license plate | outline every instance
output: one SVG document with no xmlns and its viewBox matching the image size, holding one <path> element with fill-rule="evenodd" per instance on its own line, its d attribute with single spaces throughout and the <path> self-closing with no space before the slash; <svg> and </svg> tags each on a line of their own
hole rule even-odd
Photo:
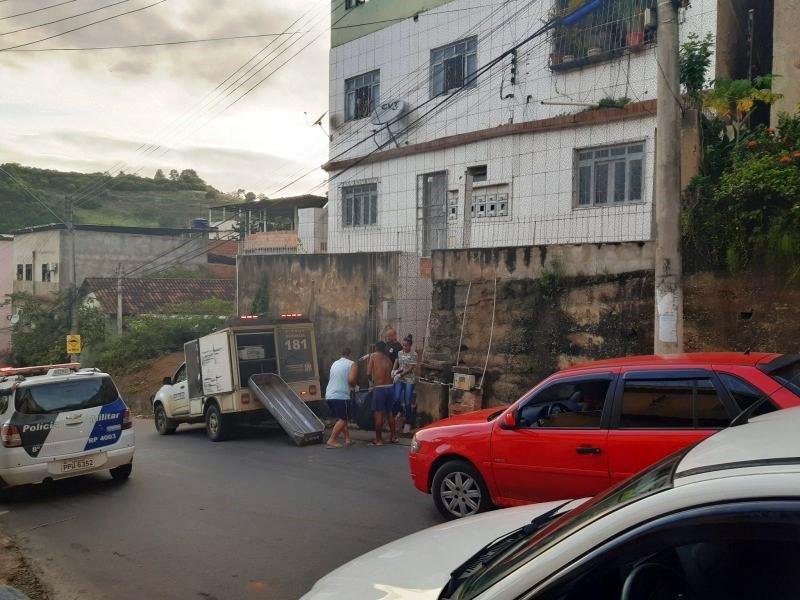
<svg viewBox="0 0 800 600">
<path fill-rule="evenodd" d="M 96 464 L 94 456 L 69 460 L 66 460 L 61 463 L 61 473 L 68 473 L 80 471 L 93 468 Z"/>
</svg>

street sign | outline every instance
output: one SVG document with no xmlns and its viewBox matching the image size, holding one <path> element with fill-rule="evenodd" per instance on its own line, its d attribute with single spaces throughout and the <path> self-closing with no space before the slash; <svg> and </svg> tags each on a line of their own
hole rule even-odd
<svg viewBox="0 0 800 600">
<path fill-rule="evenodd" d="M 79 335 L 66 335 L 66 346 L 67 354 L 72 355 L 76 355 L 81 353 L 82 349 L 81 336 Z"/>
</svg>

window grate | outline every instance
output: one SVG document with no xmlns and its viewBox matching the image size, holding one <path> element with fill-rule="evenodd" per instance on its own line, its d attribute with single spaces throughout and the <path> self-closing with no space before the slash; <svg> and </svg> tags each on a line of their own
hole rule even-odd
<svg viewBox="0 0 800 600">
<path fill-rule="evenodd" d="M 351 121 L 361 119 L 368 117 L 379 103 L 380 89 L 380 70 L 376 70 L 354 77 L 350 78 L 345 81 L 345 116 L 347 121 Z"/>
<path fill-rule="evenodd" d="M 431 96 L 435 97 L 463 87 L 475 87 L 478 79 L 475 75 L 477 68 L 477 35 L 431 50 L 430 77 Z"/>
</svg>

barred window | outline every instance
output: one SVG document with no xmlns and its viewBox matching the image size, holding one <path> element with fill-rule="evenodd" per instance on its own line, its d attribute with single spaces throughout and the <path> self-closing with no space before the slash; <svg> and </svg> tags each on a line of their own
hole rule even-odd
<svg viewBox="0 0 800 600">
<path fill-rule="evenodd" d="M 365 3 L 366 0 L 345 0 L 345 10 L 349 10 Z"/>
<path fill-rule="evenodd" d="M 431 96 L 436 97 L 462 87 L 476 87 L 477 78 L 475 74 L 477 69 L 477 35 L 431 50 L 430 80 Z"/>
<path fill-rule="evenodd" d="M 629 144 L 577 150 L 576 194 L 578 206 L 606 205 L 630 202 L 641 202 L 643 198 L 644 142 Z"/>
<path fill-rule="evenodd" d="M 366 184 L 342 187 L 342 212 L 343 226 L 348 227 L 371 225 L 377 224 L 377 183 Z"/>
<path fill-rule="evenodd" d="M 345 81 L 345 105 L 346 121 L 352 121 L 368 117 L 379 103 L 380 87 L 380 70 L 376 70 L 354 77 L 350 78 Z"/>
</svg>

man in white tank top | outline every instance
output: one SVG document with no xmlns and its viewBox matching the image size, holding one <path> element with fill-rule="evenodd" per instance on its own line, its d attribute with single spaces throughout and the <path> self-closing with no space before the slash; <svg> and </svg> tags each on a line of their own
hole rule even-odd
<svg viewBox="0 0 800 600">
<path fill-rule="evenodd" d="M 348 424 L 349 417 L 352 412 L 351 407 L 351 390 L 357 382 L 357 366 L 351 359 L 351 348 L 344 348 L 341 352 L 341 358 L 334 362 L 331 367 L 328 384 L 325 393 L 325 398 L 331 414 L 337 418 L 329 439 L 325 445 L 329 448 L 341 448 L 337 440 L 343 432 L 346 447 L 352 445 Z"/>
</svg>

